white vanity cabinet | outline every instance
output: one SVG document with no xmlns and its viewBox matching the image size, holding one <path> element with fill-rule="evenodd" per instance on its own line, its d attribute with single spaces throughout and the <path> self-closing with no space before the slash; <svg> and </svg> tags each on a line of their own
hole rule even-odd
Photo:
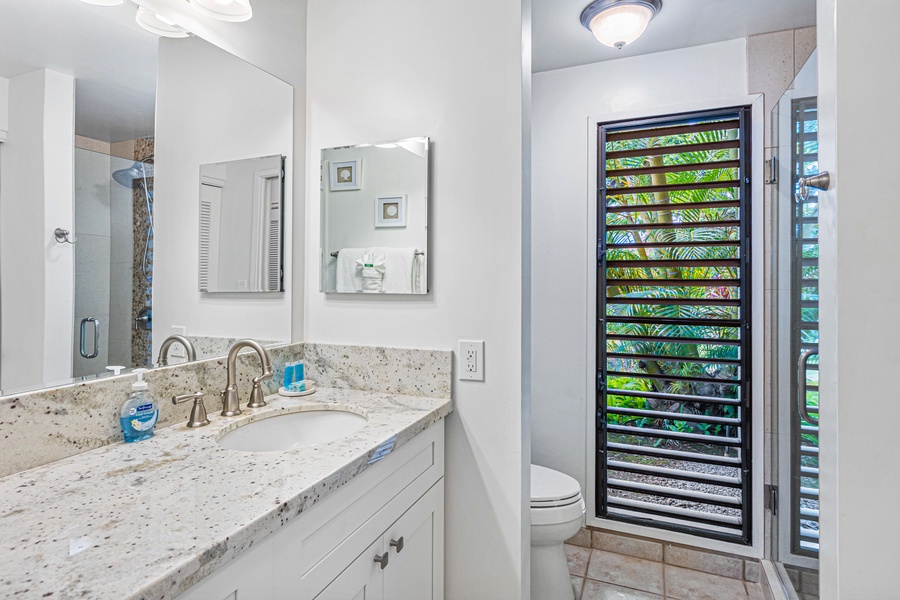
<svg viewBox="0 0 900 600">
<path fill-rule="evenodd" d="M 318 504 L 181 595 L 178 600 L 349 600 L 353 599 L 418 600 L 443 600 L 443 458 L 444 426 L 441 420 L 330 494 Z M 326 481 L 322 487 L 335 485 Z"/>
<path fill-rule="evenodd" d="M 333 581 L 317 596 L 315 600 L 383 599 L 400 600 L 420 600 L 442 598 L 443 581 L 440 573 L 442 564 L 442 548 L 443 486 L 441 481 L 433 487 L 380 537 L 367 548 Z"/>
</svg>

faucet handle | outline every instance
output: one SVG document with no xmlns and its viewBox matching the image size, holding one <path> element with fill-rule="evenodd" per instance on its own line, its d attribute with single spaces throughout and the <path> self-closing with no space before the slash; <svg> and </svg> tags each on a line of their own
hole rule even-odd
<svg viewBox="0 0 900 600">
<path fill-rule="evenodd" d="M 247 408 L 258 408 L 265 407 L 267 404 L 264 399 L 264 395 L 261 388 L 260 382 L 267 377 L 261 376 L 263 377 L 254 378 L 253 382 L 253 386 L 251 391 Z"/>
<path fill-rule="evenodd" d="M 193 399 L 194 403 L 187 425 L 188 428 L 195 428 L 205 426 L 210 423 L 207 414 L 203 401 L 204 392 L 195 392 L 197 393 L 173 396 L 172 403 L 176 405 L 187 401 Z"/>
</svg>

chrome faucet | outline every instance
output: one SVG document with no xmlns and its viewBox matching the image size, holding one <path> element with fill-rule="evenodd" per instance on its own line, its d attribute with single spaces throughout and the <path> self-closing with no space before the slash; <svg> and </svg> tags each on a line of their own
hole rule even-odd
<svg viewBox="0 0 900 600">
<path fill-rule="evenodd" d="M 223 400 L 223 408 L 221 415 L 226 417 L 239 415 L 241 412 L 237 388 L 236 363 L 238 352 L 245 347 L 249 347 L 255 350 L 260 357 L 263 373 L 252 380 L 253 386 L 247 408 L 258 408 L 266 405 L 260 383 L 273 377 L 273 371 L 270 364 L 269 356 L 265 348 L 256 341 L 249 339 L 236 341 L 227 355 L 227 375 L 226 388 L 221 393 Z"/>
<path fill-rule="evenodd" d="M 160 367 L 168 365 L 168 353 L 171 346 L 176 343 L 180 343 L 184 347 L 187 352 L 187 358 L 188 362 L 192 362 L 196 360 L 196 352 L 190 340 L 181 335 L 174 334 L 165 339 L 161 345 L 157 362 Z"/>
</svg>

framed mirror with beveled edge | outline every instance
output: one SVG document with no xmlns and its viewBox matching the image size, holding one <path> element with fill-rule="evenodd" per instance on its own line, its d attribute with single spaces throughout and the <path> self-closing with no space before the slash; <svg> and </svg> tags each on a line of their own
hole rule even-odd
<svg viewBox="0 0 900 600">
<path fill-rule="evenodd" d="M 395 294 L 426 294 L 428 290 L 428 202 L 429 180 L 429 137 L 418 137 L 393 141 L 323 149 L 321 153 L 321 246 L 320 291 L 327 293 L 388 295 Z"/>
</svg>

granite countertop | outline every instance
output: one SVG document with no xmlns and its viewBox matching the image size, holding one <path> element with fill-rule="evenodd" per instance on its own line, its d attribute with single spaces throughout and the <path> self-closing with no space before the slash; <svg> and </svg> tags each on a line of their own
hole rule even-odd
<svg viewBox="0 0 900 600">
<path fill-rule="evenodd" d="M 321 387 L 315 394 L 297 398 L 267 397 L 268 407 L 246 410 L 238 418 L 222 418 L 208 399 L 210 426 L 188 430 L 183 423 L 158 430 L 153 438 L 133 444 L 117 443 L 0 479 L 0 598 L 35 598 L 172 599 L 324 498 L 367 468 L 368 459 L 381 444 L 396 435 L 396 449 L 451 412 L 451 400 Z M 228 450 L 216 444 L 217 435 L 238 421 L 295 409 L 303 404 L 330 407 L 346 406 L 368 417 L 367 426 L 351 436 L 322 445 L 281 452 L 250 453 Z"/>
</svg>

